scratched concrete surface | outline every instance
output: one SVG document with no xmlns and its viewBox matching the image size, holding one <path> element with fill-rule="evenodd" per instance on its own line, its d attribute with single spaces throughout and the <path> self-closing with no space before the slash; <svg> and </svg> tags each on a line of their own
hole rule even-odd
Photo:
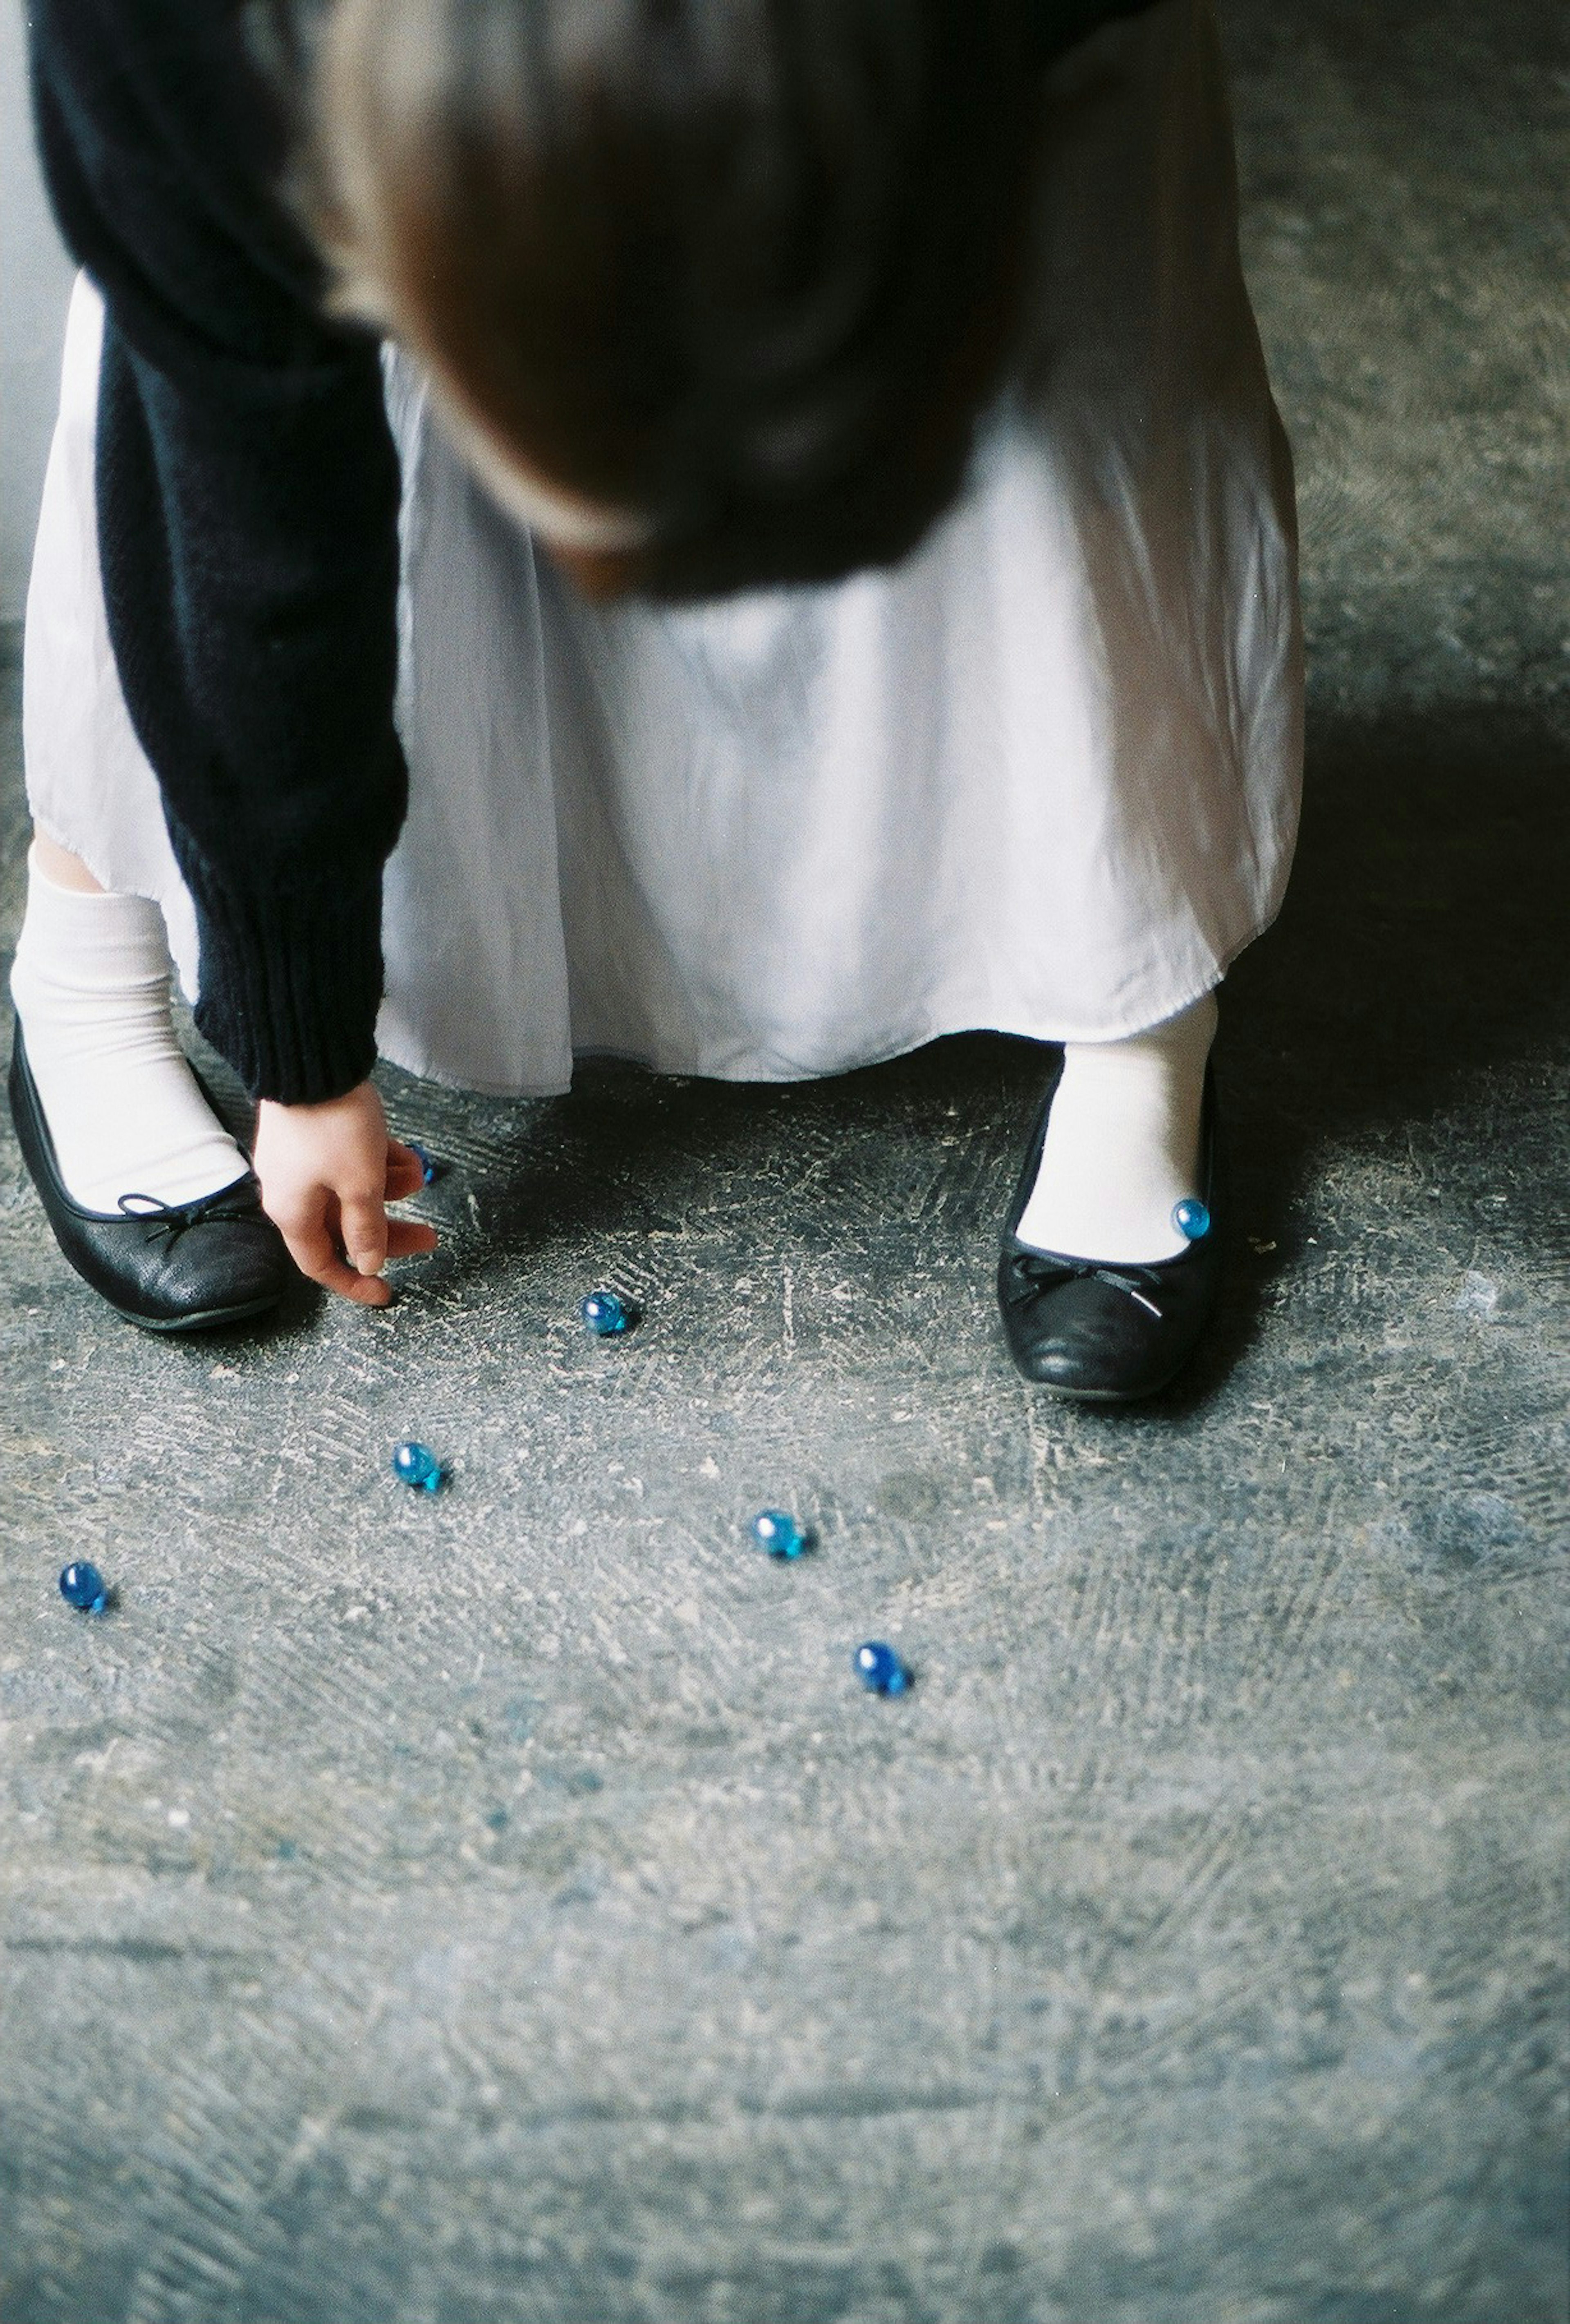
<svg viewBox="0 0 1570 2324">
<path fill-rule="evenodd" d="M 978 1037 L 834 1084 L 749 1092 L 586 1070 L 569 1101 L 509 1109 L 387 1079 L 394 1116 L 452 1162 L 428 1203 L 448 1241 L 382 1320 L 301 1302 L 270 1333 L 160 1345 L 110 1320 L 56 1257 L 8 1130 L 0 1131 L 0 2318 L 12 2324 L 1543 2324 L 1565 2310 L 1565 788 L 1564 68 L 1552 5 L 1233 5 L 1250 263 L 1302 470 L 1315 705 L 1307 835 L 1288 913 L 1233 978 L 1224 1065 L 1238 1244 L 1220 1332 L 1184 1392 L 1134 1416 L 1076 1412 L 1024 1390 L 999 1351 L 988 1285 L 995 1226 L 1041 1064 L 1024 1046 Z M 765 1500 L 808 1514 L 821 1547 L 784 1571 L 741 1545 L 739 1521 Z M 908 1701 L 864 1700 L 846 1655 L 869 1632 L 895 1638 L 920 1675 Z M 413 1429 L 455 1464 L 450 1493 L 417 1502 L 386 1476 L 388 1445 Z M 604 1277 L 648 1302 L 631 1344 L 586 1342 L 573 1308 Z M 121 1610 L 97 1626 L 62 1609 L 56 1570 L 88 1553 L 122 1585 Z M 14 932 L 21 840 L 14 641 L 6 691 L 5 934 Z"/>
</svg>

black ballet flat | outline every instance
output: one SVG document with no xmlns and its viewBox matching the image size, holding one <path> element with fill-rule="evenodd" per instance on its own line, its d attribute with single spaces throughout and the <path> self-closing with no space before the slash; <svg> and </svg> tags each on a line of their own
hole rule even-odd
<svg viewBox="0 0 1570 2324">
<path fill-rule="evenodd" d="M 259 1183 L 249 1171 L 225 1187 L 186 1205 L 173 1205 L 130 1192 L 122 1197 L 118 1213 L 98 1213 L 77 1204 L 61 1182 L 51 1136 L 27 1060 L 20 1022 L 15 1027 L 8 1089 L 20 1148 L 63 1255 L 75 1270 L 124 1318 L 151 1332 L 175 1333 L 218 1327 L 258 1315 L 276 1305 L 294 1271 L 281 1236 L 261 1208 Z"/>
<path fill-rule="evenodd" d="M 1211 1222 L 1207 1231 L 1175 1259 L 1149 1264 L 1102 1262 L 1032 1249 L 1019 1240 L 1016 1231 L 1037 1178 L 1052 1100 L 1062 1071 L 1059 1064 L 1033 1127 L 1014 1197 L 1004 1224 L 997 1282 L 1000 1310 L 1010 1353 L 1023 1378 L 1059 1394 L 1088 1401 L 1122 1404 L 1150 1396 L 1167 1386 L 1187 1359 L 1214 1312 L 1219 1289 L 1221 1251 L 1215 1209 L 1216 1104 L 1213 1073 L 1207 1064 L 1201 1133 L 1201 1197 Z"/>
</svg>

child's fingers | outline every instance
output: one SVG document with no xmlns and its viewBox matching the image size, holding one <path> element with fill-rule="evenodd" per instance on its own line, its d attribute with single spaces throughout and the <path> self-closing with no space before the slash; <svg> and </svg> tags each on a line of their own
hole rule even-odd
<svg viewBox="0 0 1570 2324">
<path fill-rule="evenodd" d="M 291 1259 L 303 1275 L 353 1303 L 374 1306 L 386 1305 L 392 1298 L 391 1287 L 378 1277 L 361 1275 L 346 1263 L 324 1222 L 319 1219 L 293 1225 L 279 1225 Z"/>
<path fill-rule="evenodd" d="M 410 1220 L 389 1221 L 388 1240 L 389 1257 L 402 1257 L 419 1252 L 428 1252 L 437 1248 L 439 1239 L 437 1230 L 427 1222 Z"/>
<path fill-rule="evenodd" d="M 388 1223 L 383 1196 L 339 1195 L 340 1238 L 347 1260 L 363 1277 L 380 1277 L 388 1255 Z"/>
<path fill-rule="evenodd" d="M 402 1201 L 422 1190 L 425 1182 L 423 1167 L 409 1148 L 395 1140 L 388 1140 L 384 1199 L 389 1202 Z"/>
</svg>

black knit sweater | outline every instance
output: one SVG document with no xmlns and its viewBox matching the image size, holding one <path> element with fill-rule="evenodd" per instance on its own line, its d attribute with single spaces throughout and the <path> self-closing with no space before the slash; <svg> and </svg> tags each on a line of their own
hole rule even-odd
<svg viewBox="0 0 1570 2324">
<path fill-rule="evenodd" d="M 256 1094 L 302 1103 L 342 1094 L 369 1073 L 381 989 L 381 875 L 406 809 L 406 775 L 392 722 L 399 484 L 374 342 L 323 317 L 321 264 L 272 194 L 285 153 L 282 119 L 240 38 L 236 0 L 39 0 L 33 21 L 34 97 L 43 168 L 64 237 L 107 302 L 97 449 L 100 553 L 111 639 L 132 723 L 159 779 L 175 854 L 196 903 L 201 950 L 199 1027 Z M 1150 0 L 1039 0 L 1044 62 L 1110 17 L 1135 13 Z"/>
</svg>

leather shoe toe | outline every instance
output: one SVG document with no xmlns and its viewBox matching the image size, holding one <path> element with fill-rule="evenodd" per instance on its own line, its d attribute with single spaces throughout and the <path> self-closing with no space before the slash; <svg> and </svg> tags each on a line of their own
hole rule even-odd
<svg viewBox="0 0 1570 2324">
<path fill-rule="evenodd" d="M 259 1183 L 249 1171 L 224 1188 L 189 1204 L 174 1205 L 129 1192 L 116 1214 L 93 1212 L 74 1202 L 64 1184 L 18 1023 L 15 1028 L 8 1089 L 21 1149 L 62 1253 L 71 1266 L 122 1316 L 150 1331 L 171 1333 L 217 1327 L 260 1314 L 276 1304 L 294 1271 L 278 1231 L 262 1209 Z"/>
<path fill-rule="evenodd" d="M 996 1288 L 1005 1338 L 1015 1365 L 1026 1380 L 1086 1401 L 1126 1403 L 1153 1395 L 1168 1383 L 1190 1354 L 1214 1308 L 1220 1280 L 1221 1240 L 1216 1223 L 1216 1107 L 1213 1075 L 1207 1068 L 1201 1139 L 1201 1194 L 1212 1218 L 1208 1232 L 1174 1259 L 1147 1265 L 1100 1262 L 1021 1244 L 1015 1231 L 1036 1183 L 1057 1077 L 1053 1079 L 1034 1126 L 1002 1237 Z"/>
</svg>

